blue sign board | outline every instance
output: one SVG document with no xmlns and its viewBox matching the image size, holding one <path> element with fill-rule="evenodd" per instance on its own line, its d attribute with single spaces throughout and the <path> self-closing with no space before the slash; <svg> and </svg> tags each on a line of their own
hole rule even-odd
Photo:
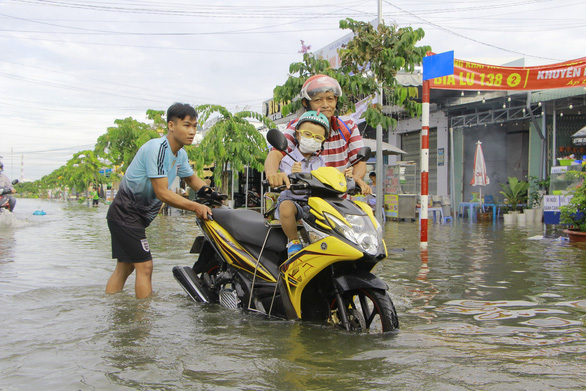
<svg viewBox="0 0 586 391">
<path fill-rule="evenodd" d="M 435 78 L 451 75 L 454 73 L 454 51 L 451 51 L 442 53 L 424 57 L 422 62 L 423 68 L 423 80 L 429 80 Z"/>
</svg>

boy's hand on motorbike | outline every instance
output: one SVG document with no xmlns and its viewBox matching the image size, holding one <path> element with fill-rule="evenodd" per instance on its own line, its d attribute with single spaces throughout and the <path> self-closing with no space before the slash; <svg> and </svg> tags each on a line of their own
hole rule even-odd
<svg viewBox="0 0 586 391">
<path fill-rule="evenodd" d="M 292 173 L 298 173 L 302 172 L 302 169 L 301 162 L 296 162 L 292 165 L 291 172 Z"/>
<path fill-rule="evenodd" d="M 280 186 L 285 185 L 287 189 L 290 188 L 290 182 L 288 177 L 286 173 L 281 172 L 277 172 L 279 173 L 272 174 L 267 176 L 267 181 L 268 181 L 271 188 L 276 188 Z"/>
<path fill-rule="evenodd" d="M 194 207 L 194 211 L 196 215 L 199 219 L 208 220 L 208 216 L 212 216 L 212 212 L 211 210 L 208 206 L 201 204 L 197 203 L 193 203 L 196 205 Z"/>
<path fill-rule="evenodd" d="M 367 183 L 360 179 L 355 179 L 355 180 L 357 184 L 360 188 L 361 189 L 361 193 L 366 196 L 372 194 L 372 190 L 370 186 Z"/>
</svg>

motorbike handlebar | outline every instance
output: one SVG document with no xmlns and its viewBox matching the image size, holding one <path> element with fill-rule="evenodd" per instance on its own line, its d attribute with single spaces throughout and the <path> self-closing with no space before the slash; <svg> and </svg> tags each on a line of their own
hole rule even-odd
<svg viewBox="0 0 586 391">
<path fill-rule="evenodd" d="M 213 192 L 214 193 L 207 194 L 203 196 L 198 196 L 195 201 L 201 204 L 205 205 L 209 207 L 218 207 L 223 205 L 223 201 L 227 199 L 229 197 L 225 194 L 224 194 Z"/>
<path fill-rule="evenodd" d="M 0 188 L 0 196 L 8 194 L 11 194 L 12 192 L 12 188 L 10 187 L 6 187 L 8 188 Z"/>
<path fill-rule="evenodd" d="M 291 184 L 289 190 L 291 190 L 293 194 L 296 194 L 295 191 L 307 189 L 309 184 L 303 182 L 299 182 L 299 178 L 295 174 L 291 174 L 288 176 Z M 263 180 L 262 183 L 263 187 L 267 188 L 271 191 L 276 192 L 281 192 L 287 189 L 286 185 L 282 185 L 275 187 L 270 187 L 268 180 Z"/>
</svg>

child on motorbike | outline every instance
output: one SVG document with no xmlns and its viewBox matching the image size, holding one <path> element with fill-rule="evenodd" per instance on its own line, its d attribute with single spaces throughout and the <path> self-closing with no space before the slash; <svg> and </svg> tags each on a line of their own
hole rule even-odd
<svg viewBox="0 0 586 391">
<path fill-rule="evenodd" d="M 298 146 L 294 148 L 290 154 L 285 156 L 281 161 L 279 167 L 280 174 L 284 176 L 294 173 L 309 172 L 321 167 L 325 167 L 325 161 L 319 154 L 323 147 L 323 143 L 327 138 L 327 133 L 330 126 L 328 118 L 318 111 L 308 111 L 301 116 L 295 126 L 295 136 L 298 142 Z M 302 249 L 297 230 L 297 224 L 298 216 L 306 213 L 308 195 L 293 194 L 289 189 L 280 193 L 277 203 L 275 217 L 280 220 L 282 228 L 289 241 L 287 247 L 289 257 Z M 349 170 L 345 170 L 347 175 L 351 175 Z"/>
<path fill-rule="evenodd" d="M 284 157 L 280 162 L 279 169 L 281 175 L 288 175 L 292 173 L 309 172 L 325 165 L 323 158 L 317 153 L 321 151 L 327 132 L 330 126 L 329 121 L 325 115 L 316 111 L 308 111 L 300 117 L 295 127 L 295 136 L 299 145 L 293 149 L 290 154 Z M 275 215 L 280 221 L 283 230 L 289 240 L 287 247 L 289 257 L 302 249 L 297 230 L 297 222 L 298 216 L 304 213 L 308 196 L 294 194 L 289 190 L 285 190 L 279 195 Z"/>
</svg>

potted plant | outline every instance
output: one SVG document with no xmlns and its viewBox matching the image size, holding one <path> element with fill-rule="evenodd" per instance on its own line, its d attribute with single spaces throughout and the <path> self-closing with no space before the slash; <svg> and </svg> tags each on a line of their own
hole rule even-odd
<svg viewBox="0 0 586 391">
<path fill-rule="evenodd" d="M 567 205 L 560 206 L 560 223 L 569 225 L 568 229 L 564 230 L 568 235 L 571 242 L 579 241 L 586 242 L 586 214 L 584 213 L 586 210 L 586 185 L 584 181 L 586 177 L 586 173 L 582 172 L 576 172 L 572 171 L 571 174 L 581 178 L 582 182 L 568 192 L 567 195 L 572 197 Z"/>
<path fill-rule="evenodd" d="M 516 212 L 515 214 L 511 213 L 512 209 L 511 205 L 508 203 L 508 199 L 503 200 L 505 201 L 499 201 L 499 208 L 501 213 L 502 213 L 505 225 L 506 224 L 508 224 L 516 222 L 517 217 L 516 216 Z"/>
<path fill-rule="evenodd" d="M 524 213 L 527 214 L 527 221 L 536 221 L 541 222 L 543 214 L 543 210 L 541 204 L 543 197 L 546 194 L 549 187 L 550 180 L 549 175 L 547 178 L 540 180 L 535 176 L 530 176 L 529 179 L 530 186 L 529 187 L 527 205 L 527 209 L 524 210 Z"/>
<path fill-rule="evenodd" d="M 508 184 L 499 183 L 503 190 L 499 192 L 505 197 L 505 203 L 510 207 L 513 212 L 518 212 L 523 210 L 522 204 L 526 203 L 527 196 L 527 191 L 529 187 L 529 183 L 525 181 L 520 181 L 515 177 L 508 177 Z M 517 216 L 517 221 L 522 222 L 526 221 L 524 215 L 521 217 Z"/>
</svg>

